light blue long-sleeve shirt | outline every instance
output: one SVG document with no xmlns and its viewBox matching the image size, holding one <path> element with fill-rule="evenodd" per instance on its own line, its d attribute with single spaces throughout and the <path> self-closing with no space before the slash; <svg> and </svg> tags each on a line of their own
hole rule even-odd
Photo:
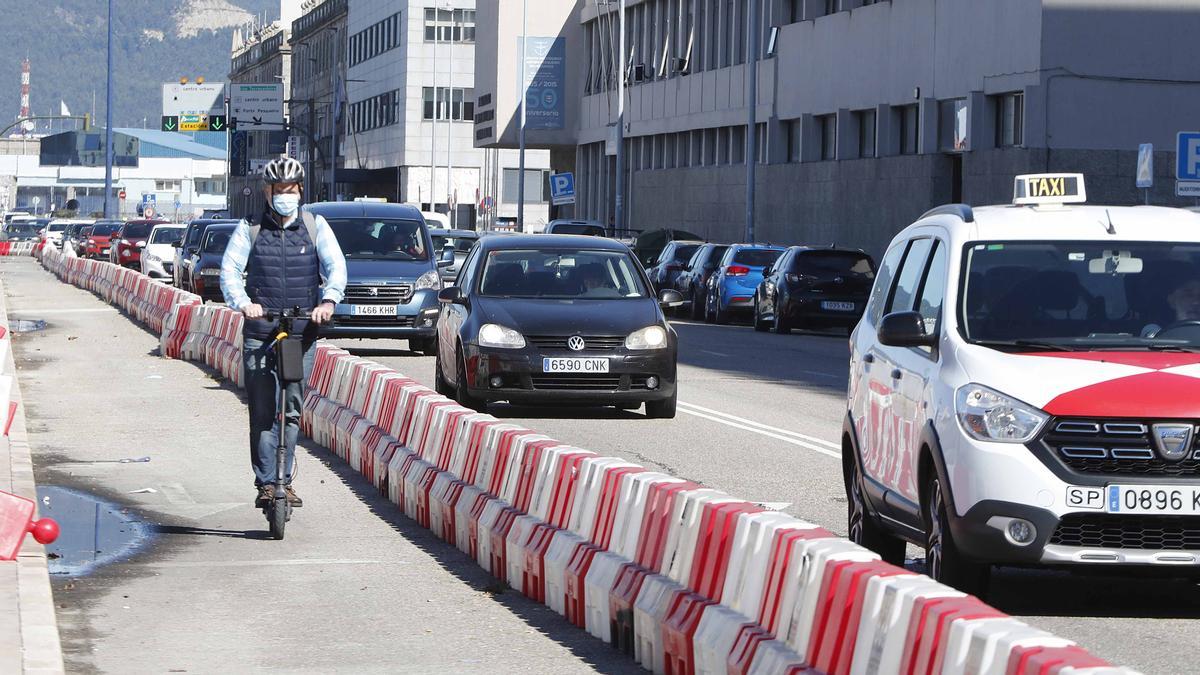
<svg viewBox="0 0 1200 675">
<path fill-rule="evenodd" d="M 234 230 L 223 257 L 220 272 L 220 286 L 227 304 L 231 309 L 240 310 L 252 302 L 245 290 L 244 274 L 253 243 L 250 238 L 250 224 L 243 219 Z M 342 302 L 347 282 L 347 272 L 345 258 L 334 233 L 326 220 L 321 215 L 315 215 L 315 243 L 323 284 L 322 299 L 338 303 Z M 298 215 L 285 226 L 303 226 Z"/>
</svg>

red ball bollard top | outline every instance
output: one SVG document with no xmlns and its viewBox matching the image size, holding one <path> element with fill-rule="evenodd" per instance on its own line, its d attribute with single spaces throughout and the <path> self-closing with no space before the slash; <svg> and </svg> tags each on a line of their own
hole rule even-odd
<svg viewBox="0 0 1200 675">
<path fill-rule="evenodd" d="M 37 542 L 44 545 L 52 543 L 57 539 L 60 533 L 60 528 L 58 524 L 55 520 L 48 518 L 44 518 L 35 522 L 31 522 L 29 526 L 29 531 Z"/>
</svg>

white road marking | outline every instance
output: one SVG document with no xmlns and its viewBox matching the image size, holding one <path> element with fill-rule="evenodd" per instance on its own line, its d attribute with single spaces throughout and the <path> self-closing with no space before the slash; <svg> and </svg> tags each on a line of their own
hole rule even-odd
<svg viewBox="0 0 1200 675">
<path fill-rule="evenodd" d="M 57 308 L 35 309 L 23 309 L 10 312 L 12 315 L 17 316 L 28 314 L 61 314 L 84 313 L 100 313 L 117 312 L 118 310 L 113 307 L 105 307 L 101 308 L 69 308 L 65 309 Z"/>
<path fill-rule="evenodd" d="M 825 440 L 757 422 L 693 404 L 680 401 L 677 406 L 680 411 L 728 426 L 752 432 L 805 448 L 833 458 L 841 458 L 840 446 Z"/>
<path fill-rule="evenodd" d="M 127 563 L 142 566 L 172 568 L 210 568 L 215 567 L 224 568 L 270 566 L 349 565 L 371 565 L 389 563 L 407 564 L 406 561 L 398 560 L 384 561 L 378 560 L 339 559 L 267 559 L 263 560 L 225 561 L 167 561 L 143 563 Z"/>
<path fill-rule="evenodd" d="M 727 358 L 730 356 L 724 353 L 710 350 L 700 349 L 701 352 L 713 355 L 720 357 Z"/>
</svg>

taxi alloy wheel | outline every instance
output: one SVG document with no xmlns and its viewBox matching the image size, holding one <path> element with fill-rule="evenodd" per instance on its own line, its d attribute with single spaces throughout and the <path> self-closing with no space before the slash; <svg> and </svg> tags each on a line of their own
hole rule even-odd
<svg viewBox="0 0 1200 675">
<path fill-rule="evenodd" d="M 905 541 L 894 536 L 882 528 L 872 517 L 868 510 L 862 488 L 862 478 L 857 463 L 851 460 L 847 467 L 846 485 L 848 516 L 848 539 L 879 554 L 882 559 L 892 564 L 903 565 L 906 547 Z"/>
<path fill-rule="evenodd" d="M 947 506 L 939 478 L 935 475 L 929 481 L 925 498 L 926 506 L 925 518 L 926 534 L 926 574 L 937 581 L 952 586 L 963 592 L 982 598 L 986 595 L 990 579 L 990 565 L 967 560 L 960 552 L 950 530 Z"/>
</svg>

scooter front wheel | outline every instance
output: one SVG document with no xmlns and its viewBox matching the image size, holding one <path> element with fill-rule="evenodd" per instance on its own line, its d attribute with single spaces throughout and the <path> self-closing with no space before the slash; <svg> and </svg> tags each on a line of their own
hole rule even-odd
<svg viewBox="0 0 1200 675">
<path fill-rule="evenodd" d="M 274 499 L 267 508 L 267 517 L 272 538 L 276 540 L 283 540 L 285 535 L 285 529 L 288 518 L 288 511 L 289 507 L 285 499 Z"/>
</svg>

